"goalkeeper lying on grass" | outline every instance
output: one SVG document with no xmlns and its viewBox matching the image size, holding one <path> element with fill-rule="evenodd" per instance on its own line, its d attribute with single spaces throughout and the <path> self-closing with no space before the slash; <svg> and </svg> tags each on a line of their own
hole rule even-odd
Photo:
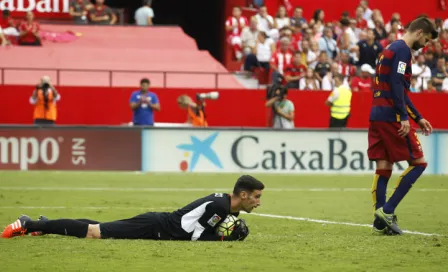
<svg viewBox="0 0 448 272">
<path fill-rule="evenodd" d="M 11 238 L 17 236 L 31 235 L 54 234 L 86 238 L 92 238 L 105 239 L 109 238 L 122 239 L 182 240 L 224 241 L 242 241 L 247 237 L 249 231 L 243 219 L 238 219 L 235 223 L 235 227 L 229 236 L 218 235 L 216 230 L 228 215 L 238 216 L 240 211 L 250 212 L 260 205 L 260 200 L 264 187 L 263 183 L 248 175 L 243 175 L 237 180 L 232 194 L 220 193 L 213 194 L 197 200 L 178 210 L 171 213 L 167 212 L 150 212 L 138 215 L 133 218 L 102 223 L 87 219 L 67 219 L 49 220 L 45 217 L 41 216 L 39 220 L 33 221 L 30 217 L 23 215 L 13 223 L 7 226 L 2 234 L 2 238 Z"/>
</svg>

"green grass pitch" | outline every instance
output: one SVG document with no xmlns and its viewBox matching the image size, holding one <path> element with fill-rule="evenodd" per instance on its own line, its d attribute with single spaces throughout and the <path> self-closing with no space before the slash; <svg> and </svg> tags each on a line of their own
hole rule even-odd
<svg viewBox="0 0 448 272">
<path fill-rule="evenodd" d="M 243 242 L 192 242 L 129 240 L 90 240 L 59 236 L 29 237 L 18 237 L 11 239 L 0 239 L 0 271 L 239 271 L 377 271 L 381 270 L 406 271 L 448 271 L 448 177 L 425 176 L 417 182 L 396 211 L 402 228 L 414 232 L 439 234 L 435 237 L 409 233 L 400 237 L 384 237 L 372 235 L 370 228 L 364 224 L 371 224 L 373 217 L 372 201 L 370 191 L 372 176 L 323 175 L 319 176 L 291 175 L 268 175 L 254 174 L 267 185 L 262 198 L 262 206 L 250 214 L 242 214 L 250 227 L 250 236 Z M 22 213 L 37 218 L 41 213 L 51 218 L 87 218 L 103 221 L 127 218 L 148 211 L 171 211 L 221 188 L 230 191 L 238 175 L 222 174 L 155 174 L 88 172 L 23 172 L 5 171 L 0 173 L 0 228 L 12 222 Z M 395 183 L 395 176 L 391 179 L 389 194 Z M 278 218 L 264 217 L 259 215 L 279 216 Z M 306 221 L 310 219 L 323 221 Z"/>
</svg>

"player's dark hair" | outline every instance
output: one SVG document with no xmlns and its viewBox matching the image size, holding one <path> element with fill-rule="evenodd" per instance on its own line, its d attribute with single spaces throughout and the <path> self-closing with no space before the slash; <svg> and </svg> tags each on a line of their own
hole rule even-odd
<svg viewBox="0 0 448 272">
<path fill-rule="evenodd" d="M 436 39 L 438 37 L 438 33 L 435 28 L 434 24 L 427 18 L 423 17 L 421 17 L 411 22 L 408 28 L 408 31 L 411 32 L 411 33 L 422 29 L 425 34 L 430 34 L 432 35 L 432 39 Z"/>
<path fill-rule="evenodd" d="M 11 10 L 6 9 L 2 11 L 2 16 L 5 17 L 9 17 L 11 12 L 9 11 Z"/>
<path fill-rule="evenodd" d="M 260 181 L 253 177 L 249 175 L 243 175 L 238 178 L 238 179 L 234 187 L 233 193 L 234 195 L 238 195 L 243 191 L 249 192 L 250 193 L 254 191 L 255 190 L 263 190 L 264 188 L 264 184 Z"/>
<path fill-rule="evenodd" d="M 140 84 L 142 84 L 147 83 L 145 84 L 150 84 L 150 80 L 146 78 L 142 78 L 144 79 L 141 79 Z"/>
</svg>

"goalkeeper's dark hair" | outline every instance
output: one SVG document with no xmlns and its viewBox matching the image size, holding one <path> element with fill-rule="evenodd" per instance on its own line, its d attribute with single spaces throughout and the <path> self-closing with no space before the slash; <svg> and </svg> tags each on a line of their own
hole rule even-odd
<svg viewBox="0 0 448 272">
<path fill-rule="evenodd" d="M 238 179 L 235 185 L 233 192 L 234 195 L 238 195 L 243 191 L 250 192 L 250 193 L 254 191 L 255 190 L 263 190 L 264 188 L 264 184 L 260 181 L 253 177 L 249 175 L 243 175 L 238 178 Z"/>
</svg>

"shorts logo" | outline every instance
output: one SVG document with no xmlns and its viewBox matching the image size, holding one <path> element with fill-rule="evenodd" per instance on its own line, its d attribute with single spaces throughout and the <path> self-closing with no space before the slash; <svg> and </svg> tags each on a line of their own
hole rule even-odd
<svg viewBox="0 0 448 272">
<path fill-rule="evenodd" d="M 403 74 L 404 76 L 406 68 L 406 63 L 399 61 L 398 66 L 397 73 Z"/>
<path fill-rule="evenodd" d="M 219 215 L 215 214 L 206 222 L 212 227 L 215 227 L 217 223 L 221 220 L 221 217 Z"/>
</svg>

